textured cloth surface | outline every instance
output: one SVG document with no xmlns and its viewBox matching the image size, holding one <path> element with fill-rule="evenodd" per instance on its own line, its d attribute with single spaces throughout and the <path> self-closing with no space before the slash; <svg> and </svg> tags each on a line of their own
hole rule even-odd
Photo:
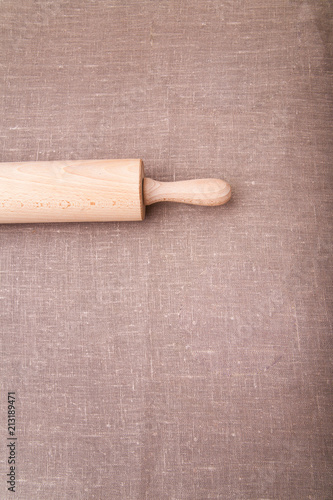
<svg viewBox="0 0 333 500">
<path fill-rule="evenodd" d="M 0 498 L 37 499 L 223 500 L 332 499 L 332 449 L 330 340 L 332 313 L 331 239 L 332 69 L 332 4 L 327 0 L 207 0 L 179 1 L 125 0 L 1 0 L 0 5 L 1 45 L 1 97 L 0 161 L 108 158 L 144 158 L 146 175 L 161 180 L 220 177 L 231 183 L 234 197 L 225 207 L 206 208 L 163 203 L 148 208 L 145 222 L 121 223 L 0 225 L 1 291 Z M 7 491 L 7 391 L 16 393 L 16 494 Z"/>
</svg>

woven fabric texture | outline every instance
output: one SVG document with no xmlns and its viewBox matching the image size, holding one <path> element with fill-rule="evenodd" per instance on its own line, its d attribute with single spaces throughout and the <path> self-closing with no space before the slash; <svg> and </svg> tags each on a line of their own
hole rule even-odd
<svg viewBox="0 0 333 500">
<path fill-rule="evenodd" d="M 164 181 L 206 177 L 222 177 L 232 185 L 233 198 L 226 206 L 212 208 L 162 203 L 148 207 L 144 222 L 113 223 L 21 224 L 0 226 L 1 393 L 0 398 L 0 499 L 165 500 L 327 500 L 332 498 L 332 422 L 331 418 L 332 250 L 332 3 L 324 0 L 140 0 L 1 0 L 0 5 L 1 46 L 0 113 L 0 161 L 118 158 L 143 158 L 147 176 Z M 8 492 L 7 392 L 16 394 L 16 493 Z"/>
</svg>

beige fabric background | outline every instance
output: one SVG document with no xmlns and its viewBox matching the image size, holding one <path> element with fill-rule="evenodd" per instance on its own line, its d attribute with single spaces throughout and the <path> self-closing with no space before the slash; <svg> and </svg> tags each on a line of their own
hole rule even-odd
<svg viewBox="0 0 333 500">
<path fill-rule="evenodd" d="M 330 338 L 332 314 L 331 236 L 332 70 L 332 3 L 328 0 L 161 0 L 19 0 L 0 1 L 1 61 L 0 161 L 142 157 L 147 175 L 163 180 L 213 176 L 227 179 L 233 187 L 233 200 L 224 207 L 209 208 L 161 204 L 148 209 L 145 222 L 1 226 L 1 310 L 0 497 L 24 499 L 147 499 L 151 500 L 332 499 L 332 454 Z M 17 493 L 7 494 L 6 391 L 17 391 Z"/>
</svg>

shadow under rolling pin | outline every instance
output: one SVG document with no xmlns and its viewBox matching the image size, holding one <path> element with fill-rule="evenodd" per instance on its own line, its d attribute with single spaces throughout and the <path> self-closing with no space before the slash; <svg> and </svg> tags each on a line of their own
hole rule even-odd
<svg viewBox="0 0 333 500">
<path fill-rule="evenodd" d="M 145 216 L 145 206 L 158 202 L 167 201 L 199 205 L 213 206 L 225 204 L 231 198 L 231 189 L 228 183 L 219 179 L 202 179 L 171 182 L 159 182 L 149 178 L 144 178 L 143 162 L 139 159 L 107 160 L 58 161 L 19 162 L 0 163 L 0 223 L 78 222 L 99 221 L 142 221 Z"/>
</svg>

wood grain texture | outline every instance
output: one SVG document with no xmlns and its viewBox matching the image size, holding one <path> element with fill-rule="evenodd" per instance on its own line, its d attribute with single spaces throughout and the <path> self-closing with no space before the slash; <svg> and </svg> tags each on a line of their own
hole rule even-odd
<svg viewBox="0 0 333 500">
<path fill-rule="evenodd" d="M 144 204 L 149 205 L 159 202 L 166 201 L 197 205 L 210 206 L 216 206 L 221 205 L 230 200 L 231 194 L 231 188 L 229 184 L 222 180 L 218 179 L 204 179 L 190 180 L 171 182 L 161 182 L 145 177 L 143 186 Z"/>
<path fill-rule="evenodd" d="M 145 205 L 150 205 L 157 202 L 168 201 L 207 206 L 214 206 L 226 203 L 231 198 L 231 188 L 226 182 L 219 179 L 203 179 L 172 182 L 159 182 L 148 178 L 144 180 L 143 160 L 124 160 L 101 160 L 0 163 L 0 223 L 73 222 L 110 221 L 134 221 L 143 220 L 145 215 Z"/>
<path fill-rule="evenodd" d="M 143 220 L 145 213 L 142 193 L 143 165 L 141 160 L 123 159 L 125 160 L 101 160 L 0 163 L 0 223 L 108 221 L 130 221 Z"/>
</svg>

